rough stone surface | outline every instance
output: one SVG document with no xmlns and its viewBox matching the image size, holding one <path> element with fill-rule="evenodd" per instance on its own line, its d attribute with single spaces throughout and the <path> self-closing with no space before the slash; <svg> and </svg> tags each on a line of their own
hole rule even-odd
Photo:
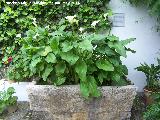
<svg viewBox="0 0 160 120">
<path fill-rule="evenodd" d="M 0 79 L 4 79 L 6 75 L 7 71 L 7 68 L 5 67 L 1 67 L 0 70 Z"/>
<path fill-rule="evenodd" d="M 98 98 L 94 98 L 86 100 L 81 96 L 79 86 L 62 86 L 58 87 L 47 85 L 29 85 L 27 89 L 30 101 L 30 109 L 36 112 L 43 112 L 47 114 L 48 114 L 45 119 L 48 120 L 125 120 L 130 119 L 131 113 L 132 104 L 136 94 L 136 88 L 137 87 L 129 85 L 131 86 L 114 87 L 108 86 L 100 88 L 102 92 L 102 97 Z"/>
</svg>

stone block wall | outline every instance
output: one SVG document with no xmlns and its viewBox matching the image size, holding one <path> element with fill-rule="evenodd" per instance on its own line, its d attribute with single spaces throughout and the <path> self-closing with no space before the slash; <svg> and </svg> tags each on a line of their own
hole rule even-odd
<svg viewBox="0 0 160 120">
<path fill-rule="evenodd" d="M 48 120 L 123 120 L 130 119 L 131 113 L 132 104 L 136 94 L 136 89 L 138 89 L 134 86 L 112 87 L 108 86 L 100 88 L 102 92 L 102 96 L 99 98 L 95 98 L 85 99 L 81 96 L 79 86 L 62 86 L 58 87 L 47 85 L 29 85 L 27 89 L 30 101 L 30 106 L 31 110 L 36 111 L 42 112 L 47 114 L 45 119 Z"/>
</svg>

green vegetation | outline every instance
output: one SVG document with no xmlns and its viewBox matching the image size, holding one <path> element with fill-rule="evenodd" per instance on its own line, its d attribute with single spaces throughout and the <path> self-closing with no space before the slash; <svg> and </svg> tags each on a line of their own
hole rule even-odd
<svg viewBox="0 0 160 120">
<path fill-rule="evenodd" d="M 8 107 L 13 105 L 17 103 L 17 97 L 12 95 L 15 93 L 15 89 L 13 87 L 9 87 L 6 91 L 4 90 L 5 91 L 0 91 L 0 114 Z"/>
<path fill-rule="evenodd" d="M 154 98 L 154 103 L 148 106 L 147 107 L 147 108 L 143 115 L 143 119 L 146 120 L 159 120 L 160 116 L 160 93 L 155 93 L 152 95 Z"/>
<path fill-rule="evenodd" d="M 149 65 L 145 63 L 144 64 L 140 64 L 142 65 L 138 67 L 135 69 L 137 70 L 145 73 L 147 79 L 146 80 L 147 83 L 146 88 L 149 90 L 155 91 L 159 91 L 160 89 L 160 81 L 159 83 L 160 79 L 160 64 L 156 65 L 153 64 Z"/>
<path fill-rule="evenodd" d="M 160 23 L 160 0 L 129 0 L 130 3 L 136 6 L 144 6 L 148 8 L 148 11 L 151 15 L 156 17 L 158 23 L 159 21 Z M 157 31 L 159 31 L 160 29 L 160 25 L 157 26 Z"/>
</svg>

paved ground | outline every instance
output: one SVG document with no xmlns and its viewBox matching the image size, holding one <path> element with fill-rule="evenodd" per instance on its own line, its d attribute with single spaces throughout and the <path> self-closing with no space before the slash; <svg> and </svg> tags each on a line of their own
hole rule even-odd
<svg viewBox="0 0 160 120">
<path fill-rule="evenodd" d="M 31 117 L 28 115 L 31 115 L 31 111 L 30 111 L 28 102 L 19 102 L 18 105 L 18 110 L 14 113 L 11 114 L 5 113 L 2 115 L 1 114 L 0 120 L 31 120 L 29 118 Z"/>
<path fill-rule="evenodd" d="M 19 102 L 18 105 L 18 109 L 15 113 L 11 114 L 8 114 L 6 113 L 0 116 L 0 120 L 45 120 L 45 116 L 47 116 L 47 114 L 43 113 L 39 113 L 30 111 L 29 107 L 29 103 L 27 102 Z M 136 97 L 132 110 L 132 115 L 131 120 L 143 120 L 142 117 L 142 113 L 145 109 L 145 105 L 143 101 L 144 101 L 143 96 L 141 93 L 140 95 Z"/>
</svg>

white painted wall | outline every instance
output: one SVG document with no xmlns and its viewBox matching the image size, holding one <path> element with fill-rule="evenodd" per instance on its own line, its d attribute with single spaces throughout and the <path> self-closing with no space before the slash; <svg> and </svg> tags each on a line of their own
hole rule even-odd
<svg viewBox="0 0 160 120">
<path fill-rule="evenodd" d="M 2 81 L 4 82 L 0 81 L 0 91 L 7 90 L 8 87 L 14 87 L 14 88 L 16 92 L 14 95 L 15 96 L 19 97 L 18 98 L 18 101 L 28 101 L 28 97 L 26 89 L 28 87 L 26 86 L 32 83 L 28 82 L 24 82 L 16 83 L 12 83 L 12 84 L 7 81 Z"/>
<path fill-rule="evenodd" d="M 132 37 L 137 39 L 136 40 L 136 41 L 131 43 L 128 47 L 132 48 L 137 51 L 136 52 L 135 54 L 128 53 L 128 57 L 125 59 L 126 58 L 122 58 L 124 64 L 128 67 L 129 73 L 128 78 L 137 86 L 139 91 L 143 91 L 142 90 L 146 83 L 145 80 L 146 79 L 144 74 L 133 69 L 136 67 L 140 65 L 140 63 L 144 63 L 145 62 L 149 64 L 154 63 L 156 63 L 156 59 L 158 55 L 157 53 L 160 48 L 160 35 L 159 33 L 155 31 L 155 28 L 156 20 L 150 16 L 145 8 L 137 8 L 133 6 L 132 6 L 128 3 L 123 3 L 122 0 L 111 0 L 110 5 L 110 6 L 114 13 L 125 13 L 125 27 L 113 27 L 112 32 L 114 34 L 120 37 L 120 39 L 124 39 Z M 138 23 L 136 22 L 137 20 L 138 22 Z"/>
</svg>

